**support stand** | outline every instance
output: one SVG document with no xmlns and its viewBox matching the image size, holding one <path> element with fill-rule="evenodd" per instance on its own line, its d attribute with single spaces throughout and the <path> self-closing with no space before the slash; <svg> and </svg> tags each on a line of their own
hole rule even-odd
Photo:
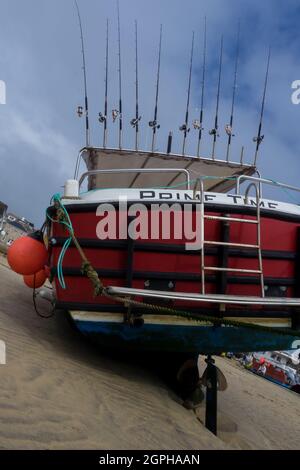
<svg viewBox="0 0 300 470">
<path fill-rule="evenodd" d="M 205 424 L 206 428 L 214 434 L 217 435 L 217 369 L 214 359 L 210 356 L 208 356 L 205 361 L 207 363 L 206 376 L 206 413 Z"/>
</svg>

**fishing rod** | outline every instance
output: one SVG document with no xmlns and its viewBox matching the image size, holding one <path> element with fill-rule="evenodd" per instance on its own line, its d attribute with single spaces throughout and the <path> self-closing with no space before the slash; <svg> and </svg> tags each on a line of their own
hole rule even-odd
<svg viewBox="0 0 300 470">
<path fill-rule="evenodd" d="M 106 56 L 105 63 L 106 61 L 105 82 L 105 88 L 104 109 L 104 113 L 103 115 L 100 111 L 99 116 L 99 122 L 104 124 L 103 131 L 103 147 L 106 148 L 107 144 L 107 125 L 108 117 L 107 119 L 108 113 L 108 74 L 109 52 L 109 21 L 107 18 L 106 31 Z"/>
<path fill-rule="evenodd" d="M 77 12 L 79 24 L 81 40 L 82 63 L 84 83 L 85 105 L 84 112 L 82 106 L 78 106 L 77 111 L 78 116 L 81 117 L 85 114 L 85 120 L 86 140 L 86 147 L 90 147 L 90 140 L 89 117 L 88 96 L 87 85 L 87 81 L 86 64 L 85 53 L 84 40 L 82 24 L 80 12 L 77 0 L 74 0 L 75 7 Z"/>
<path fill-rule="evenodd" d="M 266 96 L 267 89 L 268 83 L 269 71 L 271 52 L 271 47 L 269 47 L 269 51 L 267 61 L 267 65 L 265 79 L 263 95 L 261 109 L 260 119 L 257 136 L 253 138 L 253 141 L 256 142 L 256 148 L 254 160 L 254 166 L 256 166 L 259 148 L 264 138 L 264 135 L 262 135 L 262 126 L 264 113 Z"/>
<path fill-rule="evenodd" d="M 152 144 L 151 149 L 152 153 L 154 152 L 155 148 L 156 132 L 160 127 L 161 126 L 157 123 L 158 111 L 158 105 L 159 91 L 160 75 L 161 57 L 162 35 L 162 26 L 161 24 L 160 29 L 159 51 L 158 58 L 157 81 L 156 86 L 156 95 L 155 104 L 154 117 L 153 121 L 150 121 L 149 124 L 150 128 L 152 128 L 153 133 L 152 140 Z"/>
<path fill-rule="evenodd" d="M 190 60 L 189 77 L 188 86 L 187 103 L 186 108 L 185 123 L 178 129 L 184 133 L 183 141 L 182 154 L 183 155 L 185 154 L 185 150 L 187 134 L 191 131 L 188 127 L 189 109 L 190 100 L 191 86 L 192 71 L 193 63 L 194 43 L 194 31 L 192 34 L 192 38 L 191 55 Z"/>
<path fill-rule="evenodd" d="M 213 140 L 212 157 L 213 161 L 215 158 L 215 149 L 216 145 L 217 137 L 219 137 L 218 130 L 218 121 L 219 105 L 220 95 L 221 77 L 222 71 L 223 51 L 223 36 L 221 36 L 220 54 L 219 67 L 218 81 L 217 98 L 216 107 L 215 124 L 213 129 L 209 131 L 209 134 L 213 136 Z"/>
<path fill-rule="evenodd" d="M 204 96 L 205 77 L 206 61 L 206 18 L 205 16 L 204 33 L 204 40 L 203 67 L 202 88 L 201 110 L 200 115 L 200 121 L 196 120 L 194 120 L 193 125 L 194 129 L 198 129 L 199 131 L 200 139 L 201 141 L 201 135 L 203 130 L 202 126 L 203 118 Z M 169 185 L 173 184 L 173 182 L 177 179 L 176 175 L 169 183 Z M 193 161 L 192 161 L 184 168 L 187 169 L 193 164 Z M 199 152 L 200 145 L 198 142 L 198 150 Z M 201 121 L 201 126 L 200 124 Z"/>
<path fill-rule="evenodd" d="M 135 150 L 138 151 L 139 143 L 139 123 L 141 119 L 141 116 L 139 116 L 139 92 L 138 71 L 138 29 L 137 20 L 135 20 L 135 61 L 136 67 L 135 71 L 136 75 L 135 87 L 136 89 L 136 111 L 135 118 L 132 119 L 130 123 L 131 125 L 135 130 Z"/>
<path fill-rule="evenodd" d="M 199 122 L 198 123 L 196 119 L 193 125 L 196 130 L 199 130 L 198 138 L 197 153 L 197 157 L 201 156 L 200 155 L 200 148 L 203 130 L 204 130 L 203 126 L 204 104 L 205 83 L 206 67 L 206 59 L 207 37 L 207 31 L 206 16 L 204 19 L 204 30 L 203 51 L 203 59 L 202 80 L 201 105 Z"/>
<path fill-rule="evenodd" d="M 232 102 L 231 110 L 230 123 L 225 126 L 225 130 L 227 135 L 228 135 L 228 139 L 226 157 L 226 161 L 229 162 L 229 155 L 232 138 L 233 136 L 234 138 L 233 129 L 233 125 L 234 111 L 236 94 L 237 86 L 238 64 L 239 63 L 240 41 L 240 22 L 238 25 L 237 41 L 236 52 L 235 68 L 234 73 L 233 89 Z"/>
<path fill-rule="evenodd" d="M 121 61 L 121 41 L 120 20 L 120 11 L 119 0 L 117 0 L 117 5 L 118 27 L 118 45 L 119 67 L 119 111 L 118 115 L 119 119 L 119 148 L 121 151 L 122 147 L 122 135 L 123 127 L 122 106 L 122 82 Z"/>
</svg>

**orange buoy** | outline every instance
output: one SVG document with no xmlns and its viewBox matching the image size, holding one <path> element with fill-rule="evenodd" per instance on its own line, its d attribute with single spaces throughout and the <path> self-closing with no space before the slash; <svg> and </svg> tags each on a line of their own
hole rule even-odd
<svg viewBox="0 0 300 470">
<path fill-rule="evenodd" d="M 27 275 L 26 274 L 23 278 L 26 285 L 30 288 L 38 288 L 42 287 L 46 280 L 47 276 L 45 270 L 43 269 L 35 274 Z"/>
<path fill-rule="evenodd" d="M 35 232 L 27 236 L 21 237 L 14 242 L 8 250 L 7 259 L 9 264 L 13 271 L 19 274 L 26 275 L 34 274 L 43 269 L 47 261 L 48 255 L 46 248 L 44 244 L 41 232 Z"/>
</svg>

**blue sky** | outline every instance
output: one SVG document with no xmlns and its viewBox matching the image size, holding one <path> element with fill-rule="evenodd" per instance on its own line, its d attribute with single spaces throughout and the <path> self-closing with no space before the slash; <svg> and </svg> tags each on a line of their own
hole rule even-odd
<svg viewBox="0 0 300 470">
<path fill-rule="evenodd" d="M 134 114 L 134 20 L 138 19 L 140 60 L 140 105 L 142 117 L 141 148 L 149 148 L 150 136 L 147 125 L 153 115 L 157 53 L 160 23 L 164 27 L 159 115 L 161 125 L 157 147 L 165 151 L 168 132 L 172 129 L 174 136 L 174 151 L 179 151 L 182 137 L 177 129 L 184 120 L 191 35 L 195 30 L 195 52 L 190 111 L 190 119 L 198 118 L 201 88 L 203 19 L 207 15 L 208 33 L 208 52 L 207 89 L 205 103 L 205 135 L 202 151 L 203 156 L 211 155 L 211 138 L 207 131 L 213 127 L 220 35 L 224 34 L 224 70 L 221 87 L 220 120 L 221 135 L 217 148 L 217 158 L 223 158 L 226 150 L 225 124 L 229 122 L 234 64 L 235 41 L 238 21 L 241 20 L 241 50 L 235 118 L 235 136 L 232 151 L 232 160 L 238 160 L 241 146 L 245 145 L 245 159 L 252 162 L 254 151 L 252 137 L 256 135 L 268 47 L 272 45 L 272 57 L 264 127 L 265 140 L 261 147 L 259 167 L 265 177 L 299 185 L 300 157 L 299 153 L 300 139 L 299 127 L 300 107 L 291 103 L 291 83 L 300 78 L 299 48 L 300 44 L 300 5 L 298 0 L 201 0 L 120 0 L 123 74 L 124 146 L 132 147 L 135 134 L 128 123 Z M 44 211 L 52 194 L 60 191 L 66 179 L 72 177 L 78 150 L 84 145 L 83 121 L 76 117 L 76 107 L 83 102 L 82 78 L 79 29 L 73 0 L 2 0 L 0 19 L 0 79 L 5 81 L 7 86 L 7 105 L 0 105 L 0 199 L 6 202 L 11 210 L 38 223 L 42 222 Z M 109 109 L 118 107 L 116 3 L 112 0 L 77 0 L 81 10 L 86 46 L 92 144 L 99 146 L 102 141 L 102 131 L 97 120 L 98 111 L 103 111 L 104 79 L 105 28 L 107 16 L 110 23 Z M 196 133 L 190 132 L 187 151 L 194 154 L 196 147 Z M 116 128 L 109 124 L 109 144 L 116 147 Z"/>
</svg>

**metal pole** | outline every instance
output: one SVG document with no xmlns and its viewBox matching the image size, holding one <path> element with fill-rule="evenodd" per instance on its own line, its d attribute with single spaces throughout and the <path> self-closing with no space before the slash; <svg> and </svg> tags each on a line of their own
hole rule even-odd
<svg viewBox="0 0 300 470">
<path fill-rule="evenodd" d="M 136 123 L 135 128 L 136 132 L 135 137 L 135 150 L 138 151 L 139 143 L 139 98 L 138 77 L 138 32 L 137 21 L 135 21 L 135 41 L 136 61 Z"/>
<path fill-rule="evenodd" d="M 182 155 L 185 155 L 186 140 L 188 132 L 189 132 L 188 126 L 189 110 L 190 99 L 191 87 L 192 69 L 193 65 L 193 61 L 194 41 L 194 31 L 192 35 L 191 55 L 190 60 L 189 76 L 188 89 L 187 100 L 186 111 L 184 129 L 184 135 L 183 140 Z"/>
<path fill-rule="evenodd" d="M 206 57 L 207 29 L 206 18 L 205 16 L 204 23 L 204 33 L 203 54 L 203 60 L 202 81 L 202 87 L 201 102 L 201 106 L 199 124 L 200 125 L 198 139 L 197 152 L 197 156 L 199 159 L 200 155 L 200 147 L 202 138 L 203 126 L 204 104 L 205 81 L 206 65 Z"/>
<path fill-rule="evenodd" d="M 271 48 L 269 48 L 269 50 L 267 62 L 267 66 L 265 80 L 264 89 L 261 108 L 260 120 L 257 137 L 253 138 L 256 143 L 256 149 L 254 159 L 254 166 L 256 166 L 257 162 L 259 148 L 262 141 L 264 137 L 261 133 L 264 113 L 265 104 L 267 87 L 268 83 L 269 70 L 271 53 Z"/>
<path fill-rule="evenodd" d="M 155 107 L 154 116 L 153 127 L 152 146 L 151 145 L 152 154 L 155 150 L 155 146 L 156 136 L 157 126 L 158 106 L 159 89 L 160 77 L 161 54 L 162 38 L 162 24 L 160 27 L 159 53 L 158 58 L 157 82 L 156 85 L 156 92 Z"/>
<path fill-rule="evenodd" d="M 122 147 L 122 136 L 123 126 L 122 105 L 122 81 L 121 60 L 121 43 L 120 22 L 120 13 L 119 0 L 117 0 L 117 5 L 118 27 L 118 45 L 119 53 L 118 51 L 119 61 L 119 113 L 119 148 L 121 151 Z"/>
<path fill-rule="evenodd" d="M 232 101 L 231 114 L 229 128 L 227 150 L 226 154 L 226 158 L 227 164 L 229 161 L 229 156 L 231 143 L 233 135 L 232 133 L 233 129 L 233 124 L 234 110 L 236 94 L 237 84 L 237 76 L 238 70 L 239 56 L 240 34 L 240 22 L 238 25 L 237 41 L 236 52 L 235 70 L 234 73 L 233 90 Z"/>
<path fill-rule="evenodd" d="M 206 413 L 205 424 L 206 428 L 214 434 L 217 435 L 217 369 L 215 365 L 214 366 L 215 362 L 211 356 L 208 356 L 206 360 L 207 365 L 206 374 Z"/>
<path fill-rule="evenodd" d="M 218 135 L 218 120 L 219 106 L 220 94 L 221 78 L 222 70 L 223 50 L 223 35 L 221 38 L 220 53 L 219 70 L 218 83 L 217 96 L 216 109 L 215 122 L 215 126 L 210 133 L 213 135 L 212 159 L 215 160 L 215 151 L 216 143 Z"/>
<path fill-rule="evenodd" d="M 87 82 L 86 65 L 85 52 L 84 41 L 82 24 L 80 12 L 77 0 L 74 0 L 75 5 L 77 12 L 79 24 L 81 40 L 81 46 L 83 70 L 84 85 L 85 99 L 85 117 L 86 139 L 86 147 L 90 147 L 90 139 L 89 118 L 88 93 L 87 88 Z"/>
<path fill-rule="evenodd" d="M 103 144 L 103 147 L 106 148 L 107 142 L 107 130 L 108 110 L 108 64 L 109 44 L 109 21 L 107 18 L 106 42 L 106 67 L 105 88 L 105 99 L 104 116 L 105 120 L 104 121 Z"/>
</svg>

